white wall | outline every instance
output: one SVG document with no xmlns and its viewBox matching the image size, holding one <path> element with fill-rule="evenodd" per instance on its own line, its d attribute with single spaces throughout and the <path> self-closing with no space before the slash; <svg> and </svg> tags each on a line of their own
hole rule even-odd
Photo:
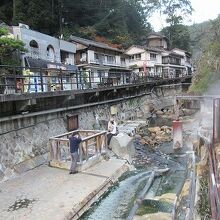
<svg viewBox="0 0 220 220">
<path fill-rule="evenodd" d="M 125 54 L 130 55 L 141 53 L 144 53 L 145 51 L 146 50 L 136 47 L 130 47 L 125 53 Z"/>
<path fill-rule="evenodd" d="M 116 61 L 116 65 L 121 65 L 121 56 L 117 56 L 119 55 L 115 56 Z"/>
<path fill-rule="evenodd" d="M 32 57 L 35 58 L 39 58 L 44 60 L 48 60 L 60 63 L 61 61 L 60 53 L 60 49 L 61 49 L 72 54 L 76 53 L 76 45 L 72 43 L 66 41 L 60 40 L 54 37 L 35 31 L 28 29 L 17 27 L 13 27 L 13 30 L 15 37 L 23 41 L 25 44 L 26 49 L 28 49 L 27 55 Z M 30 46 L 30 42 L 33 40 L 36 41 L 38 45 L 38 47 L 39 57 L 33 57 L 33 54 L 31 53 L 32 49 Z M 50 60 L 53 56 L 52 55 L 48 57 L 47 48 L 50 44 L 53 47 L 54 51 L 54 60 Z M 71 59 L 73 58 L 74 59 L 74 55 L 70 55 Z M 71 62 L 74 64 L 74 60 Z"/>
<path fill-rule="evenodd" d="M 94 62 L 95 61 L 94 52 L 95 51 L 89 50 L 87 52 L 88 59 L 88 63 Z"/>
</svg>

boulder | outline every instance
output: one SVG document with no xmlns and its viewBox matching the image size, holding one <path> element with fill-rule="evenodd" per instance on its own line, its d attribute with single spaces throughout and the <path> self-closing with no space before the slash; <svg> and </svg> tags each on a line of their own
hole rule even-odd
<svg viewBox="0 0 220 220">
<path fill-rule="evenodd" d="M 135 134 L 134 137 L 136 139 L 141 139 L 141 135 L 139 134 Z"/>
<path fill-rule="evenodd" d="M 152 133 L 156 133 L 162 130 L 161 129 L 160 127 L 149 127 L 148 130 Z"/>
<path fill-rule="evenodd" d="M 110 143 L 110 146 L 109 146 L 112 150 L 117 156 L 127 160 L 130 162 L 131 162 L 131 156 L 132 158 L 135 154 L 135 148 L 133 144 L 133 138 L 124 133 L 120 133 L 116 136 L 113 136 Z"/>
<path fill-rule="evenodd" d="M 158 115 L 159 116 L 164 114 L 164 112 L 162 111 L 158 111 L 160 110 L 156 111 L 156 115 Z"/>
<path fill-rule="evenodd" d="M 175 193 L 167 193 L 165 194 L 160 195 L 162 196 L 158 196 L 154 197 L 155 200 L 166 201 L 164 202 L 174 203 L 176 199 L 176 197 L 177 197 Z"/>
</svg>

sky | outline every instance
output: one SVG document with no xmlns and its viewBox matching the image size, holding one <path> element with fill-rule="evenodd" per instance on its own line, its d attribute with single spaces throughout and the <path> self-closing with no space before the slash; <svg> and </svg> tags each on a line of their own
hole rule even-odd
<svg viewBox="0 0 220 220">
<path fill-rule="evenodd" d="M 190 16 L 191 21 L 187 20 L 183 23 L 189 25 L 195 23 L 200 23 L 207 20 L 214 19 L 220 14 L 220 0 L 191 0 L 191 3 L 194 10 L 191 17 Z M 162 28 L 166 26 L 165 19 L 165 17 L 162 17 L 158 14 L 160 13 L 155 13 L 150 20 L 151 25 L 153 26 L 155 31 L 159 31 Z"/>
</svg>

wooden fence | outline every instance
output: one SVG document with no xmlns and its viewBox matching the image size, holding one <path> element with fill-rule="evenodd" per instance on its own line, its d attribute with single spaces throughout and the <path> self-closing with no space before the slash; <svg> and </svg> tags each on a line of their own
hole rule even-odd
<svg viewBox="0 0 220 220">
<path fill-rule="evenodd" d="M 51 137 L 49 140 L 50 156 L 50 161 L 54 162 L 63 163 L 70 161 L 70 155 L 69 138 L 74 134 L 78 134 L 81 136 L 82 140 L 79 147 L 79 163 L 82 164 L 90 160 L 90 159 L 98 157 L 101 153 L 105 152 L 106 144 L 106 131 L 88 130 L 77 130 L 75 131 L 69 132 L 55 137 Z"/>
</svg>

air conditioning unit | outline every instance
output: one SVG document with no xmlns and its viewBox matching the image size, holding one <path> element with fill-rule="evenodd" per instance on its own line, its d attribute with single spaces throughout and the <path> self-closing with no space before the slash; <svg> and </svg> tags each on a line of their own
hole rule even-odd
<svg viewBox="0 0 220 220">
<path fill-rule="evenodd" d="M 26 29 L 30 29 L 31 28 L 27 25 L 22 23 L 19 23 L 19 27 L 22 28 Z"/>
</svg>

